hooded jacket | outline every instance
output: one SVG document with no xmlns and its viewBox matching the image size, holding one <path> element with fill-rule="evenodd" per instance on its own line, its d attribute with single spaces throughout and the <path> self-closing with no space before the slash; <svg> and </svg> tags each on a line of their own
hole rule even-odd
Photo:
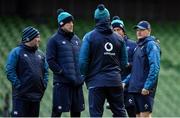
<svg viewBox="0 0 180 118">
<path fill-rule="evenodd" d="M 95 87 L 105 87 L 120 86 L 121 84 L 121 76 L 120 72 L 122 68 L 124 68 L 127 64 L 127 54 L 125 44 L 121 37 L 112 31 L 110 23 L 110 21 L 100 21 L 102 22 L 98 22 L 93 30 L 85 35 L 83 39 L 83 43 L 80 52 L 80 58 L 79 58 L 81 73 L 85 76 L 85 80 L 88 87 L 88 88 Z"/>
</svg>

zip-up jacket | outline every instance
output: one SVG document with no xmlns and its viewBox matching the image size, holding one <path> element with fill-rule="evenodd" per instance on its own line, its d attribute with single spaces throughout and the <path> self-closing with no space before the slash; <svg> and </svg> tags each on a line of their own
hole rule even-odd
<svg viewBox="0 0 180 118">
<path fill-rule="evenodd" d="M 148 36 L 147 38 L 141 39 L 137 42 L 137 46 L 134 53 L 133 58 L 133 63 L 131 75 L 124 81 L 126 84 L 129 83 L 128 91 L 131 92 L 142 92 L 140 91 L 144 88 L 152 92 L 155 92 L 157 86 L 158 76 L 160 69 L 160 49 L 159 45 L 155 42 L 155 38 L 151 36 Z"/>
<path fill-rule="evenodd" d="M 124 80 L 128 75 L 129 74 L 130 74 L 132 66 L 133 58 L 134 50 L 136 47 L 136 42 L 132 40 L 129 39 L 128 36 L 125 36 L 124 39 L 126 45 L 126 49 L 128 54 L 128 63 L 130 64 L 128 68 L 125 68 L 122 72 L 122 80 Z"/>
<path fill-rule="evenodd" d="M 69 33 L 65 32 L 60 28 L 59 29 L 49 40 L 47 46 L 47 51 L 46 56 L 47 54 L 47 61 L 51 70 L 53 71 L 53 83 L 63 83 L 72 86 L 78 86 L 83 84 L 83 79 L 81 76 L 79 66 L 79 52 L 81 44 L 79 38 L 75 35 L 73 33 Z"/>
<path fill-rule="evenodd" d="M 44 55 L 41 51 L 34 48 L 29 47 L 23 44 L 21 44 L 21 45 L 15 48 L 10 52 L 7 62 L 6 66 L 6 70 L 8 81 L 9 79 L 12 84 L 13 99 L 14 98 L 21 99 L 31 101 L 40 101 L 43 96 L 45 90 L 47 85 L 48 79 L 48 65 L 47 63 Z"/>
</svg>

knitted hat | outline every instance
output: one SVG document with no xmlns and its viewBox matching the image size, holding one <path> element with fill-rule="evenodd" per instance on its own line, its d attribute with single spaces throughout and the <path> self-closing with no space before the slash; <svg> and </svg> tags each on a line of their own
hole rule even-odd
<svg viewBox="0 0 180 118">
<path fill-rule="evenodd" d="M 99 4 L 97 7 L 96 11 L 95 9 L 94 18 L 95 20 L 108 19 L 110 19 L 110 14 L 108 10 L 108 8 L 107 10 L 103 4 Z"/>
<path fill-rule="evenodd" d="M 58 19 L 58 23 L 61 27 L 67 23 L 69 23 L 69 22 L 74 20 L 73 16 L 69 13 L 64 11 L 63 9 L 58 9 L 57 12 L 58 16 L 57 21 Z"/>
<path fill-rule="evenodd" d="M 145 29 L 151 29 L 150 23 L 147 21 L 141 21 L 133 28 L 136 29 L 140 29 L 144 30 Z"/>
<path fill-rule="evenodd" d="M 29 26 L 25 28 L 22 32 L 22 41 L 23 43 L 28 42 L 32 40 L 40 34 L 38 30 L 31 26 Z"/>
<path fill-rule="evenodd" d="M 121 19 L 117 16 L 115 16 L 112 18 L 112 22 L 111 23 L 113 28 L 117 27 L 121 27 L 120 28 L 124 30 L 122 31 L 125 31 L 124 24 L 122 20 L 119 20 Z"/>
</svg>

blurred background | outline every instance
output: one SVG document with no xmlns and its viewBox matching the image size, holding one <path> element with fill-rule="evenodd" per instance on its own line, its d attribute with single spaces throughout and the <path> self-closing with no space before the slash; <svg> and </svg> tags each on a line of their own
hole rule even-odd
<svg viewBox="0 0 180 118">
<path fill-rule="evenodd" d="M 162 53 L 161 60 L 161 68 L 159 77 L 159 81 L 157 91 L 155 99 L 155 103 L 153 111 L 153 117 L 180 117 L 180 109 L 179 111 L 180 101 L 179 99 L 180 95 L 180 58 L 179 54 L 180 46 L 180 15 L 178 12 L 180 11 L 179 4 L 180 6 L 180 1 L 175 1 L 171 0 L 167 1 L 163 0 L 100 0 L 35 0 L 0 0 L 0 116 L 9 116 L 11 109 L 12 105 L 11 101 L 11 83 L 7 80 L 5 72 L 5 65 L 7 57 L 9 52 L 20 43 L 21 39 L 21 33 L 24 28 L 30 25 L 35 27 L 40 30 L 41 36 L 41 40 L 40 49 L 45 52 L 47 40 L 52 34 L 56 32 L 58 26 L 56 16 L 57 16 L 56 12 L 58 8 L 62 8 L 66 11 L 70 13 L 75 17 L 74 28 L 76 34 L 82 39 L 85 33 L 93 29 L 94 25 L 94 18 L 93 20 L 94 11 L 99 3 L 103 3 L 110 12 L 111 16 L 118 15 L 124 22 L 126 30 L 128 36 L 134 40 L 136 39 L 135 31 L 131 28 L 135 25 L 141 20 L 146 20 L 150 22 L 152 27 L 152 34 L 160 40 L 161 44 Z M 51 113 L 52 103 L 52 72 L 49 70 L 50 73 L 48 87 L 42 100 L 41 105 L 40 113 L 40 117 L 50 117 Z M 86 86 L 84 84 L 84 95 L 86 102 L 86 109 L 82 113 L 82 117 L 89 117 L 88 106 L 87 97 L 88 99 L 88 94 Z M 108 110 L 104 109 L 104 116 L 111 117 L 112 113 Z M 69 113 L 64 113 L 63 116 L 69 116 Z"/>
</svg>

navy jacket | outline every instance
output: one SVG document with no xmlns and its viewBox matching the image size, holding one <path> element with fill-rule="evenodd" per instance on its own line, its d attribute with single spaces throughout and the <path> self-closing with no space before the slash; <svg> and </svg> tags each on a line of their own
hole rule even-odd
<svg viewBox="0 0 180 118">
<path fill-rule="evenodd" d="M 84 36 L 83 43 L 81 47 L 79 61 L 80 59 L 80 68 L 82 73 L 85 77 L 86 85 L 87 83 L 88 88 L 97 87 L 120 86 L 121 84 L 121 76 L 120 72 L 122 68 L 124 68 L 127 64 L 127 53 L 126 49 L 125 44 L 121 37 L 115 33 L 113 33 L 108 22 L 100 22 L 96 25 L 95 29 L 88 33 Z"/>
<path fill-rule="evenodd" d="M 136 42 L 132 40 L 129 39 L 128 36 L 125 36 L 124 39 L 126 45 L 126 49 L 128 54 L 128 63 L 130 64 L 127 69 L 126 67 L 122 72 L 122 80 L 123 80 L 130 74 L 132 66 L 133 58 L 134 50 L 136 47 Z"/>
<path fill-rule="evenodd" d="M 144 88 L 151 91 L 151 92 L 155 92 L 157 84 L 158 75 L 160 70 L 160 49 L 159 45 L 155 42 L 155 38 L 151 36 L 150 36 L 143 39 L 141 39 L 137 42 L 137 46 L 134 53 L 133 58 L 133 63 L 131 75 L 124 81 L 126 84 L 129 83 L 128 91 L 131 92 L 142 92 L 140 91 Z"/>
<path fill-rule="evenodd" d="M 63 83 L 72 86 L 77 86 L 82 85 L 83 81 L 83 79 L 81 76 L 79 66 L 79 52 L 81 44 L 79 38 L 75 35 L 72 33 L 68 33 L 64 32 L 60 27 L 58 31 L 49 39 L 47 46 L 47 61 L 51 70 L 53 71 L 53 76 L 54 84 L 57 83 Z"/>
<path fill-rule="evenodd" d="M 48 65 L 45 58 L 44 54 L 40 51 L 29 47 L 22 44 L 21 45 L 15 48 L 10 52 L 7 62 L 6 68 L 7 78 L 11 81 L 13 90 L 12 89 L 13 94 L 13 98 L 21 99 L 31 101 L 40 101 L 43 96 L 45 90 L 47 85 L 48 79 Z"/>
</svg>

